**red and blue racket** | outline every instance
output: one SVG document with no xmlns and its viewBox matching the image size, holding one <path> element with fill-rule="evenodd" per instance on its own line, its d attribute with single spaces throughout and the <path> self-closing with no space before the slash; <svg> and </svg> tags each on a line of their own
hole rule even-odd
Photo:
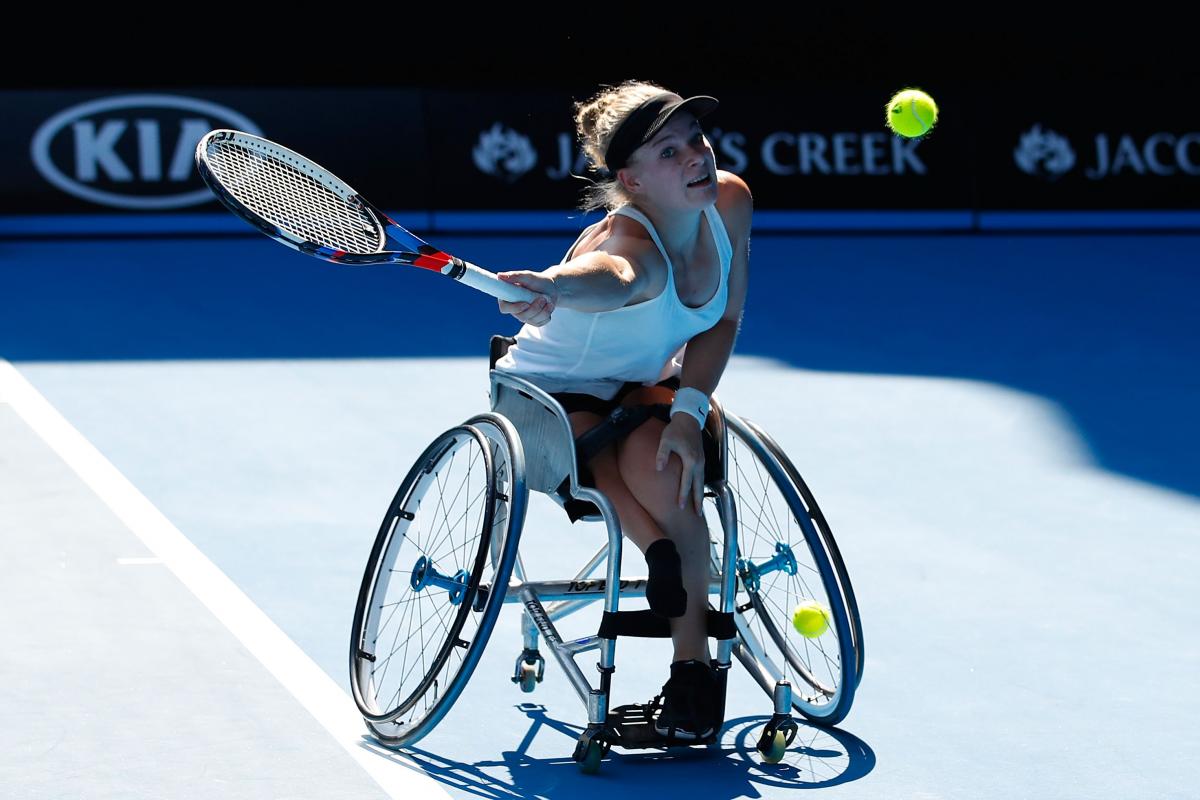
<svg viewBox="0 0 1200 800">
<path fill-rule="evenodd" d="M 512 302 L 525 302 L 537 297 L 532 291 L 499 280 L 495 274 L 431 246 L 395 222 L 326 169 L 287 148 L 263 138 L 235 130 L 221 129 L 209 132 L 199 141 L 195 155 L 198 171 L 207 185 L 229 210 L 280 243 L 311 256 L 342 265 L 407 264 L 440 273 L 497 298 Z"/>
</svg>

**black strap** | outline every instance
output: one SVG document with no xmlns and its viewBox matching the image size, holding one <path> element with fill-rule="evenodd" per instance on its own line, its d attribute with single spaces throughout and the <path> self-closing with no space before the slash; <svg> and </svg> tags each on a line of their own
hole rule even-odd
<svg viewBox="0 0 1200 800">
<path fill-rule="evenodd" d="M 669 620 L 648 609 L 633 611 L 603 612 L 602 620 L 598 636 L 605 639 L 615 639 L 619 636 L 628 636 L 650 638 L 669 638 L 671 634 Z M 718 640 L 731 639 L 737 635 L 732 612 L 722 613 L 714 609 L 707 609 L 707 629 L 708 635 Z"/>
<path fill-rule="evenodd" d="M 623 438 L 641 425 L 651 416 L 669 419 L 669 406 L 662 404 L 640 405 L 629 408 L 618 406 L 611 411 L 604 421 L 587 431 L 576 439 L 576 453 L 580 464 L 586 464 L 610 443 Z"/>
</svg>

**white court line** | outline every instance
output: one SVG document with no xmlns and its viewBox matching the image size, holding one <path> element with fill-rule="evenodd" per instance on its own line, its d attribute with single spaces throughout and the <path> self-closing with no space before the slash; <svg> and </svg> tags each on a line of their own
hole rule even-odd
<svg viewBox="0 0 1200 800">
<path fill-rule="evenodd" d="M 217 567 L 35 389 L 9 362 L 0 358 L 0 403 L 8 403 L 143 543 L 192 592 L 333 737 L 360 766 L 393 798 L 451 797 L 444 788 L 399 751 L 387 751 L 386 757 L 363 746 L 364 723 L 351 698 Z"/>
</svg>

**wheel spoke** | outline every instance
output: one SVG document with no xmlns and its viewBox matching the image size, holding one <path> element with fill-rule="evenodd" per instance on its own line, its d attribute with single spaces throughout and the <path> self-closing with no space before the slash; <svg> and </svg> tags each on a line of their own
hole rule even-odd
<svg viewBox="0 0 1200 800">
<path fill-rule="evenodd" d="M 438 516 L 439 524 L 439 529 L 443 528 L 443 522 L 445 531 L 440 539 L 428 549 L 436 551 L 444 541 L 452 535 L 454 531 L 455 523 L 450 523 L 447 515 L 445 512 L 445 504 L 444 500 L 445 486 L 439 484 L 437 493 L 438 499 L 438 507 L 441 512 Z M 455 495 L 450 501 L 449 505 L 453 506 L 462 492 L 466 484 L 466 478 L 463 481 Z M 433 477 L 440 484 L 442 479 L 439 473 Z M 468 470 L 467 479 L 471 475 Z M 451 470 L 454 464 L 451 464 Z"/>
</svg>

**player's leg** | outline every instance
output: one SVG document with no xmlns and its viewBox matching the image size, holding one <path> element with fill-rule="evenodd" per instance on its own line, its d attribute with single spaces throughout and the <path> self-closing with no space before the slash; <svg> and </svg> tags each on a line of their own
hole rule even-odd
<svg viewBox="0 0 1200 800">
<path fill-rule="evenodd" d="M 617 462 L 615 445 L 611 444 L 591 459 L 587 466 L 592 475 L 593 485 L 611 500 L 617 512 L 623 533 L 638 546 L 647 562 L 648 570 L 646 597 L 651 610 L 667 618 L 679 617 L 686 612 L 687 597 L 682 578 L 681 559 L 673 540 L 667 537 L 630 491 L 621 475 Z M 577 434 L 587 430 L 594 421 L 585 419 L 575 430 Z"/>
<path fill-rule="evenodd" d="M 617 444 L 617 458 L 621 477 L 639 506 L 667 536 L 673 540 L 680 555 L 684 585 L 688 598 L 685 615 L 670 620 L 676 660 L 699 659 L 707 664 L 710 660 L 707 637 L 707 615 L 711 557 L 708 528 L 704 518 L 696 514 L 690 497 L 682 510 L 677 503 L 682 467 L 680 459 L 674 453 L 663 471 L 656 470 L 655 461 L 665 423 L 652 417 Z"/>
<path fill-rule="evenodd" d="M 613 503 L 621 523 L 622 531 L 644 554 L 648 547 L 656 541 L 667 537 L 630 491 L 622 477 L 617 464 L 615 443 L 610 443 L 595 455 L 588 465 L 592 473 L 596 486 Z M 585 411 L 568 413 L 573 432 L 576 438 L 604 420 L 600 415 Z"/>
</svg>

